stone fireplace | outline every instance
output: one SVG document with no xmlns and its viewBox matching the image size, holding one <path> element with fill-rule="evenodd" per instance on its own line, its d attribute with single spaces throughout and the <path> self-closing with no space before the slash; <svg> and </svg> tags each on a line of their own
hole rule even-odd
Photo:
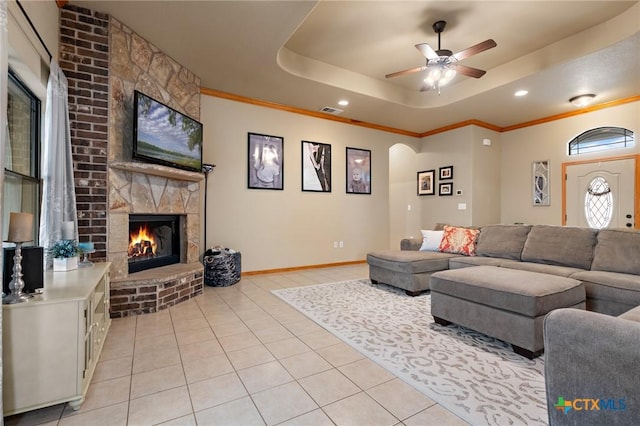
<svg viewBox="0 0 640 426">
<path fill-rule="evenodd" d="M 67 3 L 60 13 L 60 66 L 68 77 L 71 133 L 80 240 L 94 242 L 96 249 L 91 260 L 111 262 L 111 317 L 121 317 L 159 311 L 203 292 L 203 267 L 199 260 L 200 250 L 200 227 L 203 204 L 201 197 L 205 175 L 152 164 L 132 162 L 133 133 L 133 93 L 138 90 L 197 120 L 200 116 L 200 78 L 125 25 L 109 15 Z M 179 215 L 181 233 L 178 263 L 135 272 L 129 272 L 129 215 L 166 215 Z"/>
<path fill-rule="evenodd" d="M 112 287 L 112 318 L 159 311 L 203 292 L 203 265 L 199 262 L 200 206 L 200 187 L 204 178 L 202 174 L 150 164 L 129 162 L 110 163 L 110 197 L 108 257 L 112 263 L 111 273 Z M 131 231 L 155 219 L 157 227 L 173 228 L 172 238 L 179 239 L 178 247 L 171 247 L 170 264 L 166 265 L 157 253 L 149 253 L 145 246 L 151 246 L 149 235 L 132 250 Z M 140 270 L 131 266 L 147 262 L 151 263 L 151 268 Z M 167 237 L 168 229 L 155 231 L 155 237 Z M 141 256 L 131 256 L 137 250 Z"/>
</svg>

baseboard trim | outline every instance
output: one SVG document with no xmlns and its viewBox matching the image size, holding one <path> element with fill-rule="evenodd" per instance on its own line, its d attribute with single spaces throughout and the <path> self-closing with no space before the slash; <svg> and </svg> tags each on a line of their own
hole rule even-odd
<svg viewBox="0 0 640 426">
<path fill-rule="evenodd" d="M 289 272 L 305 270 L 314 269 L 318 269 L 330 267 L 344 266 L 360 264 L 366 263 L 366 260 L 358 260 L 356 261 L 352 261 L 332 263 L 325 264 L 309 265 L 296 267 L 280 268 L 267 270 L 263 270 L 244 272 L 241 273 L 241 276 L 247 276 L 277 273 Z"/>
</svg>

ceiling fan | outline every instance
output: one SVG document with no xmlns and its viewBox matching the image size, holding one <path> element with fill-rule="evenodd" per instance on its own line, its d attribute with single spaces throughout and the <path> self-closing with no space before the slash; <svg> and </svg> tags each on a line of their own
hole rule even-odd
<svg viewBox="0 0 640 426">
<path fill-rule="evenodd" d="M 392 73 L 386 75 L 385 78 L 391 78 L 418 72 L 429 71 L 419 91 L 425 91 L 433 89 L 440 91 L 440 87 L 451 81 L 457 73 L 470 77 L 479 78 L 485 75 L 486 71 L 460 64 L 459 61 L 479 53 L 497 46 L 496 41 L 489 39 L 454 54 L 451 50 L 441 48 L 441 34 L 444 30 L 446 26 L 446 21 L 441 20 L 434 23 L 432 27 L 434 32 L 438 34 L 438 50 L 435 50 L 426 43 L 415 44 L 415 47 L 426 57 L 426 65 Z"/>
</svg>

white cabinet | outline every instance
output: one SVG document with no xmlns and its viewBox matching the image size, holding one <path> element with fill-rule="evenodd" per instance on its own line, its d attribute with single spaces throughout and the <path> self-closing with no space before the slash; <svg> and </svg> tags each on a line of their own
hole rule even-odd
<svg viewBox="0 0 640 426">
<path fill-rule="evenodd" d="M 43 293 L 35 296 L 27 302 L 13 305 L 3 305 L 3 407 L 5 416 L 68 401 L 76 410 L 83 402 L 110 325 L 109 308 L 109 263 L 97 263 L 93 266 L 66 272 L 46 271 Z"/>
</svg>

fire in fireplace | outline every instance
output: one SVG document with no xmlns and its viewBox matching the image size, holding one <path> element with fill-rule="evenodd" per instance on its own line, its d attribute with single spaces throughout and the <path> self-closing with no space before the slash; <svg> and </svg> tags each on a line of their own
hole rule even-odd
<svg viewBox="0 0 640 426">
<path fill-rule="evenodd" d="M 180 216 L 176 215 L 129 215 L 129 235 L 128 258 L 129 273 L 137 272 L 148 269 L 181 262 L 180 244 L 181 232 Z"/>
</svg>

